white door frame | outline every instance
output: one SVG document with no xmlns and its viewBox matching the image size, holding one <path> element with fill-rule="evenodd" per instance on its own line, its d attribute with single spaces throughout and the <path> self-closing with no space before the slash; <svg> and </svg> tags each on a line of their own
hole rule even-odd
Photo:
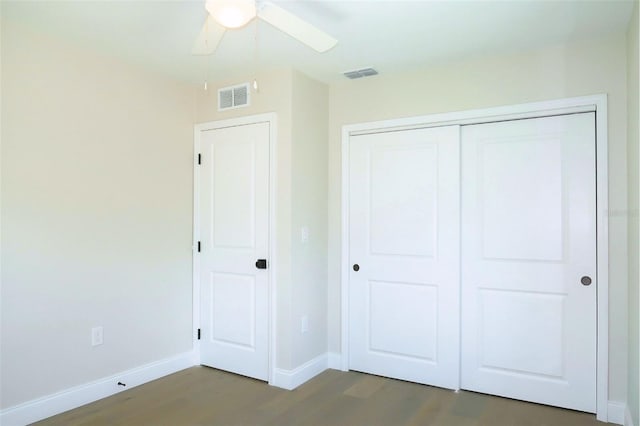
<svg viewBox="0 0 640 426">
<path fill-rule="evenodd" d="M 608 342 L 609 328 L 608 315 L 609 311 L 608 224 L 608 157 L 607 94 L 588 96 L 464 111 L 346 125 L 342 129 L 342 205 L 341 280 L 341 369 L 346 372 L 349 368 L 349 337 L 348 333 L 349 309 L 348 289 L 349 279 L 349 161 L 349 141 L 351 136 L 374 133 L 450 125 L 466 125 L 517 119 L 532 118 L 583 112 L 596 112 L 596 173 L 597 255 L 597 332 L 596 415 L 598 420 L 607 422 L 608 418 L 608 370 L 609 346 Z"/>
<path fill-rule="evenodd" d="M 200 216 L 199 212 L 200 202 L 200 170 L 198 166 L 201 149 L 201 133 L 210 130 L 269 122 L 270 133 L 269 138 L 269 225 L 268 286 L 269 302 L 268 300 L 269 367 L 268 383 L 272 386 L 276 364 L 276 278 L 277 253 L 276 236 L 276 208 L 277 188 L 276 184 L 277 122 L 277 116 L 275 112 L 242 117 L 215 121 L 198 124 L 194 126 L 194 174 L 193 211 L 193 266 L 192 273 L 193 295 L 193 346 L 196 357 L 196 364 L 201 365 L 200 350 L 200 342 L 197 336 L 197 330 L 201 327 L 200 308 L 200 256 L 197 250 L 197 242 L 201 240 L 200 236 Z"/>
</svg>

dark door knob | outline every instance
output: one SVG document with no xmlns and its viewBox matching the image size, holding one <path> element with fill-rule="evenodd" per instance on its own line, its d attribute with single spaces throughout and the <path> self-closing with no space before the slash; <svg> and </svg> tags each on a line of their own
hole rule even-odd
<svg viewBox="0 0 640 426">
<path fill-rule="evenodd" d="M 587 286 L 591 285 L 592 281 L 592 279 L 588 276 L 584 276 L 580 279 L 582 285 Z"/>
<path fill-rule="evenodd" d="M 357 270 L 358 272 L 360 268 L 358 264 L 354 264 L 353 266 L 353 270 L 357 272 Z"/>
<path fill-rule="evenodd" d="M 265 259 L 258 259 L 255 264 L 256 268 L 261 269 L 267 269 L 267 260 Z"/>
</svg>

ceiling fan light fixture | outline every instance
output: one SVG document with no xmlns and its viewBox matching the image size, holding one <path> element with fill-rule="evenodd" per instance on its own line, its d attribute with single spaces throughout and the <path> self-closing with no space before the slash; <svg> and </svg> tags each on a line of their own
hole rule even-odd
<svg viewBox="0 0 640 426">
<path fill-rule="evenodd" d="M 256 16 L 255 0 L 208 0 L 206 3 L 206 9 L 219 24 L 230 29 L 239 28 L 244 26 Z"/>
</svg>

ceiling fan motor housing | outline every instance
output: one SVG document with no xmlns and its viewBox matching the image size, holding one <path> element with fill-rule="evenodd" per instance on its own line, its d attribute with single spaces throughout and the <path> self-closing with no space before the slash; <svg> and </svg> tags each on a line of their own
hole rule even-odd
<svg viewBox="0 0 640 426">
<path fill-rule="evenodd" d="M 234 29 L 242 27 L 256 17 L 256 5 L 254 0 L 207 0 L 205 8 L 217 22 L 226 28 Z"/>
</svg>

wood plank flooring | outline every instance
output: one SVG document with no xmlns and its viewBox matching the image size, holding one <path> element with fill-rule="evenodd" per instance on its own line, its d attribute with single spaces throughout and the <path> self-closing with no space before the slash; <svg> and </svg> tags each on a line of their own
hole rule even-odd
<svg viewBox="0 0 640 426">
<path fill-rule="evenodd" d="M 37 423 L 39 425 L 60 425 L 69 426 L 92 425 L 146 425 L 163 426 L 220 425 L 264 425 L 285 426 L 289 425 L 402 426 L 578 426 L 604 425 L 589 414 L 463 391 L 457 393 L 448 390 L 353 372 L 327 370 L 292 392 L 269 386 L 266 383 L 205 367 L 193 367 L 160 379 Z"/>
</svg>

